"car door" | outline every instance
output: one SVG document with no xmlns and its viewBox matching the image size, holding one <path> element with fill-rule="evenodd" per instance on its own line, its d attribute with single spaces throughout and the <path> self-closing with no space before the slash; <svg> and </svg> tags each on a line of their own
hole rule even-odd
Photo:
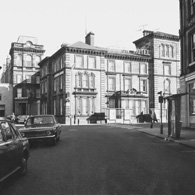
<svg viewBox="0 0 195 195">
<path fill-rule="evenodd" d="M 1 125 L 1 121 L 0 124 L 0 182 L 8 175 L 10 168 L 8 163 L 7 163 L 9 158 L 8 156 L 8 152 L 9 148 L 7 146 L 3 136 L 3 131 Z"/>
<path fill-rule="evenodd" d="M 21 161 L 23 154 L 23 145 L 22 138 L 18 131 L 13 123 L 8 124 L 10 125 L 10 130 L 12 131 L 13 137 L 13 143 L 12 143 L 14 147 L 13 146 L 15 157 L 15 162 L 14 167 L 17 168 L 20 166 Z"/>
<path fill-rule="evenodd" d="M 11 126 L 9 123 L 10 122 L 5 122 L 5 126 L 4 130 L 5 134 L 5 140 L 6 140 L 5 144 L 7 148 L 7 159 L 8 157 L 7 165 L 9 168 L 9 173 L 13 173 L 12 172 L 16 171 L 16 169 L 19 169 L 19 165 L 18 152 L 18 147 L 16 139 Z"/>
</svg>

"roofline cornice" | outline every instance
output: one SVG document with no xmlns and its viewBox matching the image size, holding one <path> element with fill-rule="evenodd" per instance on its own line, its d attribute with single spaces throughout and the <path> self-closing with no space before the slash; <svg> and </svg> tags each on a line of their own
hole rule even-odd
<svg viewBox="0 0 195 195">
<path fill-rule="evenodd" d="M 120 54 L 106 54 L 105 57 L 106 58 L 114 59 L 127 60 L 142 61 L 150 61 L 151 59 L 151 57 L 139 56 L 126 55 Z"/>
<path fill-rule="evenodd" d="M 14 51 L 27 52 L 39 53 L 43 53 L 41 54 L 45 53 L 45 50 L 40 49 L 28 48 L 23 49 L 25 48 L 11 48 L 9 53 L 12 54 L 10 53 Z"/>
<path fill-rule="evenodd" d="M 152 38 L 166 39 L 167 40 L 178 41 L 178 43 L 180 39 L 179 36 L 173 35 L 163 34 L 165 35 L 158 34 L 156 33 L 152 33 L 139 39 L 133 42 L 134 44 L 144 41 L 145 39 Z"/>
<path fill-rule="evenodd" d="M 65 50 L 67 52 L 73 53 L 77 53 L 80 54 L 78 53 L 84 54 L 99 55 L 106 55 L 104 54 L 108 51 L 107 50 L 103 50 L 99 49 L 101 50 L 96 49 L 98 50 L 94 49 L 81 48 L 71 47 L 66 47 Z"/>
</svg>

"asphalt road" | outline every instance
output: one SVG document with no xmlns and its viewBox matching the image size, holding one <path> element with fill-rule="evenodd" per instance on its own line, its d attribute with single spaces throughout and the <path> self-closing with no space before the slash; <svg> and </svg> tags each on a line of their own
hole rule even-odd
<svg viewBox="0 0 195 195">
<path fill-rule="evenodd" d="M 29 160 L 27 176 L 22 177 L 16 175 L 12 177 L 5 182 L 1 195 L 191 195 L 195 193 L 195 150 L 181 145 L 141 133 L 132 127 L 127 129 L 108 125 L 95 125 L 93 126 L 71 126 L 63 127 L 61 139 L 57 145 L 53 147 L 46 144 L 39 144 L 31 146 L 31 155 Z"/>
</svg>

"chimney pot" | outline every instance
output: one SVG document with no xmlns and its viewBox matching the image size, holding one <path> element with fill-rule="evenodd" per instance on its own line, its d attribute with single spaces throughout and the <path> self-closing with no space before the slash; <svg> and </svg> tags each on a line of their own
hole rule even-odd
<svg viewBox="0 0 195 195">
<path fill-rule="evenodd" d="M 91 32 L 90 32 L 86 35 L 85 39 L 85 42 L 86 44 L 94 46 L 94 36 L 95 34 Z"/>
</svg>

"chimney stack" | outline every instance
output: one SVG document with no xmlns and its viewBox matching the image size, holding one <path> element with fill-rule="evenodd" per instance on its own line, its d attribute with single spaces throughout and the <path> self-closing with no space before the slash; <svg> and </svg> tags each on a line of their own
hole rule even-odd
<svg viewBox="0 0 195 195">
<path fill-rule="evenodd" d="M 90 32 L 86 35 L 85 39 L 85 43 L 89 45 L 94 46 L 94 36 L 95 34 L 91 32 Z"/>
<path fill-rule="evenodd" d="M 143 36 L 146 36 L 153 33 L 153 31 L 145 30 L 143 32 Z"/>
</svg>

